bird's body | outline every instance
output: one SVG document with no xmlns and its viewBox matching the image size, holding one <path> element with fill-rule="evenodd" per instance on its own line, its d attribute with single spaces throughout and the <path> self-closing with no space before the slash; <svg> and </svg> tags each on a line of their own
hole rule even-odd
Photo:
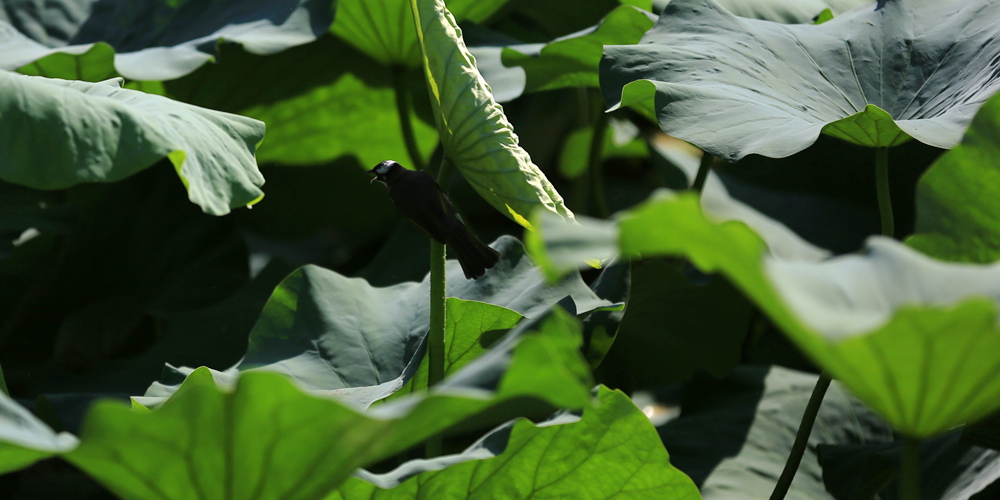
<svg viewBox="0 0 1000 500">
<path fill-rule="evenodd" d="M 433 239 L 450 247 L 457 257 L 466 277 L 470 279 L 478 278 L 495 265 L 499 259 L 499 254 L 472 234 L 458 216 L 450 201 L 433 178 L 425 172 L 408 170 L 395 161 L 388 160 L 381 163 L 368 172 L 377 176 L 373 179 L 382 182 L 386 185 L 391 199 L 398 209 L 414 224 Z"/>
</svg>

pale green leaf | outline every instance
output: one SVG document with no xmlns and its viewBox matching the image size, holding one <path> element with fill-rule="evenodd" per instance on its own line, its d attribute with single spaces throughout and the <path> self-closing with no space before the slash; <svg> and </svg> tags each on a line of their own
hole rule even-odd
<svg viewBox="0 0 1000 500">
<path fill-rule="evenodd" d="M 264 124 L 254 119 L 206 109 L 123 88 L 120 79 L 95 84 L 20 75 L 0 71 L 0 179 L 38 189 L 60 189 L 87 182 L 113 182 L 132 175 L 166 158 L 173 165 L 187 190 L 189 199 L 210 214 L 223 215 L 233 208 L 256 203 L 262 196 L 263 178 L 257 168 L 254 152 L 264 133 Z"/>
<path fill-rule="evenodd" d="M 477 192 L 499 212 L 528 228 L 528 218 L 535 207 L 541 207 L 570 220 L 573 216 L 554 187 L 521 147 L 511 125 L 475 65 L 474 59 L 466 47 L 456 22 L 441 0 L 410 0 L 416 24 L 424 61 L 425 74 L 441 140 L 445 153 Z"/>
</svg>

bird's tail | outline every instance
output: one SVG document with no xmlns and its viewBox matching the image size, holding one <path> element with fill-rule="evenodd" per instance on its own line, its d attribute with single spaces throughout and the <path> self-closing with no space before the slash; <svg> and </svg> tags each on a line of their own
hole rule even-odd
<svg viewBox="0 0 1000 500">
<path fill-rule="evenodd" d="M 491 268 L 499 261 L 499 253 L 481 241 L 464 227 L 460 227 L 449 236 L 446 243 L 454 252 L 460 264 L 467 279 L 473 279 L 481 277 L 487 269 Z"/>
</svg>

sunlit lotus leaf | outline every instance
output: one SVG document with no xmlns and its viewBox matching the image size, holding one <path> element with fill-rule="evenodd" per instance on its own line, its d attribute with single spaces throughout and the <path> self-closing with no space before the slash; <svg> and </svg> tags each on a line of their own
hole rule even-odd
<svg viewBox="0 0 1000 500">
<path fill-rule="evenodd" d="M 410 0 L 418 30 L 428 88 L 444 152 L 476 191 L 499 212 L 525 227 L 529 226 L 528 217 L 536 206 L 570 219 L 574 218 L 559 193 L 520 145 L 511 125 L 475 65 L 475 60 L 467 49 L 458 26 L 442 0 Z"/>
<path fill-rule="evenodd" d="M 216 44 L 221 41 L 239 43 L 248 51 L 258 54 L 270 54 L 312 41 L 329 28 L 334 15 L 329 1 L 303 0 L 231 0 L 207 2 L 199 0 L 153 1 L 112 0 L 61 0 L 46 3 L 3 1 L 0 5 L 0 68 L 11 70 L 22 68 L 26 73 L 51 77 L 93 80 L 119 75 L 138 80 L 163 80 L 177 78 L 193 71 L 213 58 Z"/>
<path fill-rule="evenodd" d="M 1000 297 L 1000 264 L 984 265 L 948 263 L 934 260 L 888 238 L 870 237 L 865 253 L 828 258 L 816 253 L 778 254 L 767 245 L 774 239 L 765 233 L 759 234 L 739 220 L 707 218 L 695 196 L 664 192 L 618 218 L 618 247 L 627 255 L 649 257 L 659 255 L 683 256 L 706 272 L 722 272 L 780 327 L 797 345 L 903 433 L 916 436 L 930 436 L 984 416 L 1000 407 L 1000 381 L 994 376 L 1000 368 L 1000 329 L 996 312 Z"/>
<path fill-rule="evenodd" d="M 960 1 L 888 0 L 850 11 L 820 25 L 789 25 L 736 17 L 711 0 L 674 0 L 666 7 L 657 23 L 638 45 L 605 47 L 600 86 L 610 108 L 653 101 L 660 126 L 667 133 L 690 142 L 719 157 L 735 162 L 750 153 L 783 158 L 809 147 L 823 131 L 861 145 L 883 147 L 895 145 L 909 137 L 942 149 L 955 146 L 978 108 L 1000 88 L 1000 76 L 994 63 L 1000 55 L 1000 4 L 987 0 Z"/>
<path fill-rule="evenodd" d="M 493 431 L 461 454 L 430 460 L 412 460 L 388 474 L 360 473 L 346 482 L 329 500 L 380 500 L 430 497 L 471 499 L 581 497 L 596 499 L 614 498 L 623 499 L 667 498 L 681 500 L 701 498 L 696 487 L 686 475 L 671 465 L 667 454 L 648 419 L 626 395 L 600 386 L 595 407 L 585 409 L 582 416 L 560 414 L 537 425 L 525 420 L 508 423 Z M 593 450 L 589 453 L 577 453 L 581 449 Z M 556 460 L 546 458 L 555 456 L 566 458 Z"/>
<path fill-rule="evenodd" d="M 0 71 L 0 179 L 38 189 L 60 189 L 87 182 L 114 182 L 147 168 L 162 160 L 168 160 L 187 189 L 189 199 L 208 213 L 219 215 L 227 213 L 233 208 L 256 203 L 263 195 L 261 188 L 264 180 L 257 167 L 254 153 L 264 134 L 264 122 L 245 117 L 198 107 L 158 96 L 121 88 L 121 79 L 92 83 L 20 75 Z"/>
</svg>

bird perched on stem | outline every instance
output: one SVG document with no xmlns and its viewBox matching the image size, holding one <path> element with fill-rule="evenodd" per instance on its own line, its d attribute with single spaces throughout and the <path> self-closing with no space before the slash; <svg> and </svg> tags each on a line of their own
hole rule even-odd
<svg viewBox="0 0 1000 500">
<path fill-rule="evenodd" d="M 479 278 L 484 274 L 486 269 L 492 268 L 499 260 L 499 253 L 481 241 L 468 230 L 457 214 L 450 201 L 433 178 L 424 171 L 410 171 L 395 161 L 386 159 L 367 172 L 375 175 L 371 182 L 378 181 L 384 183 L 387 187 L 390 198 L 403 215 L 433 239 L 448 246 L 455 253 L 467 279 Z"/>
</svg>

